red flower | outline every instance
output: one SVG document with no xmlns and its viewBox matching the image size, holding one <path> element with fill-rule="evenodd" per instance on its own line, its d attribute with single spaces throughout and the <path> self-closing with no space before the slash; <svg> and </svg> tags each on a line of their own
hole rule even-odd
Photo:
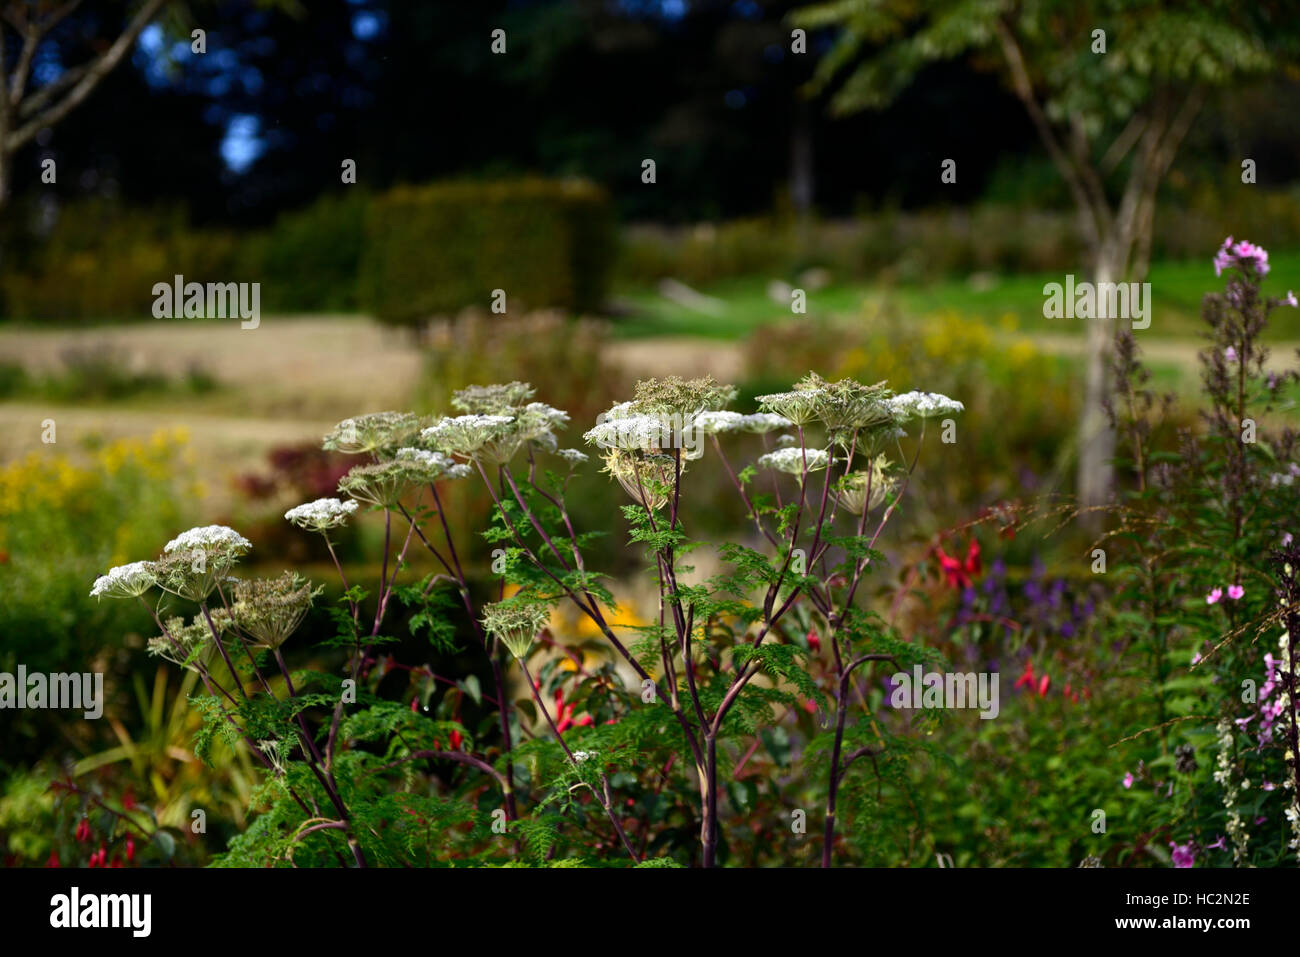
<svg viewBox="0 0 1300 957">
<path fill-rule="evenodd" d="M 1045 697 L 1050 686 L 1050 676 L 1044 674 L 1041 679 L 1038 688 L 1038 693 L 1040 697 Z"/>
<path fill-rule="evenodd" d="M 418 698 L 413 698 L 411 705 L 411 711 L 417 713 L 418 713 L 419 709 Z"/>
<path fill-rule="evenodd" d="M 971 581 L 964 569 L 961 561 L 946 554 L 942 548 L 936 547 L 936 553 L 940 566 L 941 571 L 950 587 L 957 589 L 963 589 L 971 586 Z"/>
<path fill-rule="evenodd" d="M 128 788 L 124 794 L 123 799 L 124 808 L 129 811 L 134 810 L 137 806 L 132 789 Z"/>
<path fill-rule="evenodd" d="M 453 729 L 450 734 L 450 742 L 452 750 L 459 751 L 464 738 L 458 730 Z"/>
<path fill-rule="evenodd" d="M 815 628 L 808 632 L 807 639 L 810 648 L 814 651 L 820 651 L 821 646 L 819 636 Z"/>
<path fill-rule="evenodd" d="M 128 863 L 133 863 L 135 855 L 135 845 L 133 837 L 127 836 L 125 847 L 126 858 Z"/>
<path fill-rule="evenodd" d="M 970 588 L 974 580 L 982 573 L 982 564 L 979 544 L 973 537 L 969 544 L 966 558 L 962 560 L 946 554 L 941 547 L 936 547 L 935 551 L 939 562 L 941 571 L 950 587 L 957 589 Z"/>
<path fill-rule="evenodd" d="M 1032 661 L 1027 661 L 1024 670 L 1022 674 L 1015 683 L 1014 688 L 1018 689 L 1028 684 L 1032 688 L 1036 680 L 1033 670 Z"/>
<path fill-rule="evenodd" d="M 75 834 L 75 839 L 79 842 L 85 842 L 90 840 L 91 836 L 91 830 L 87 819 L 83 817 L 78 823 Z"/>
<path fill-rule="evenodd" d="M 52 851 L 52 852 L 45 866 L 48 868 L 58 868 L 61 866 L 59 857 L 57 851 Z"/>
</svg>

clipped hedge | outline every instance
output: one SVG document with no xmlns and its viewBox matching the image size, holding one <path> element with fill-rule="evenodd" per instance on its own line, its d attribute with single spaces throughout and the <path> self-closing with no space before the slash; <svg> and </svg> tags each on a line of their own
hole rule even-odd
<svg viewBox="0 0 1300 957">
<path fill-rule="evenodd" d="M 468 306 L 490 307 L 493 289 L 505 290 L 509 314 L 548 306 L 581 312 L 601 307 L 615 247 L 613 211 L 605 191 L 587 181 L 530 179 L 492 182 L 460 181 L 396 188 L 373 201 L 368 212 L 359 283 L 362 305 L 380 319 L 395 323 L 420 324 L 435 316 L 453 315 Z"/>
</svg>

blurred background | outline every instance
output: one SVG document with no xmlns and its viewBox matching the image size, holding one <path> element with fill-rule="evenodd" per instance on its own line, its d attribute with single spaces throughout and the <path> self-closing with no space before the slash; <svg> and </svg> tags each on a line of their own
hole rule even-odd
<svg viewBox="0 0 1300 957">
<path fill-rule="evenodd" d="M 51 780 L 152 810 L 163 825 L 180 828 L 193 805 L 218 808 L 211 836 L 173 849 L 176 859 L 199 863 L 242 825 L 253 777 L 246 757 L 205 769 L 190 757 L 189 688 L 142 651 L 150 630 L 143 611 L 86 597 L 93 578 L 111 565 L 148 557 L 189 524 L 230 523 L 254 541 L 257 569 L 324 568 L 328 558 L 281 519 L 285 508 L 332 492 L 348 462 L 318 450 L 321 435 L 342 417 L 391 408 L 441 413 L 455 388 L 518 378 L 573 416 L 570 444 L 640 376 L 712 374 L 741 388 L 740 408 L 810 372 L 947 393 L 967 403 L 960 441 L 919 469 L 912 505 L 885 545 L 900 562 L 921 560 L 953 529 L 1006 499 L 1073 491 L 1087 344 L 1083 322 L 1043 318 L 1043 283 L 1092 276 L 1096 262 L 1072 186 L 1036 124 L 1050 123 L 1080 170 L 1100 168 L 1117 210 L 1154 123 L 1178 134 L 1181 102 L 1161 99 L 1195 85 L 1199 98 L 1167 165 L 1142 187 L 1152 206 L 1121 272 L 1152 282 L 1153 322 L 1141 341 L 1160 389 L 1193 390 L 1201 296 L 1215 285 L 1210 258 L 1228 233 L 1269 247 L 1275 296 L 1300 283 L 1300 72 L 1296 66 L 1295 5 L 1046 4 L 1035 27 L 1017 5 L 1004 5 L 1044 116 L 1029 109 L 996 31 L 955 4 L 803 4 L 772 0 L 341 0 L 148 4 L 0 2 L 8 98 L 0 145 L 0 670 L 104 670 L 111 702 L 103 723 L 5 713 L 0 834 L 7 863 L 42 863 L 65 847 L 74 823 Z M 1039 540 L 991 539 L 984 555 L 1027 610 L 1013 650 L 1080 634 L 1093 607 L 1077 549 Z M 229 317 L 155 318 L 153 285 L 184 281 L 260 283 L 260 327 L 246 331 Z M 978 860 L 1053 860 L 1018 828 L 995 826 L 967 850 Z M 739 526 L 740 513 L 702 462 L 696 536 Z M 573 497 L 584 526 L 608 525 L 621 494 L 591 467 Z M 363 522 L 340 547 L 351 564 L 377 559 L 379 527 Z M 1268 337 L 1283 358 L 1300 338 L 1300 323 L 1287 310 Z M 642 586 L 617 528 L 601 559 Z M 933 576 L 935 618 L 947 621 L 961 595 Z M 64 114 L 47 112 L 96 73 L 87 64 L 109 66 Z M 1111 26 L 1106 54 L 1093 52 L 1092 25 Z M 478 667 L 469 656 L 436 668 L 463 675 Z M 464 501 L 457 515 L 482 516 L 487 502 Z"/>
</svg>

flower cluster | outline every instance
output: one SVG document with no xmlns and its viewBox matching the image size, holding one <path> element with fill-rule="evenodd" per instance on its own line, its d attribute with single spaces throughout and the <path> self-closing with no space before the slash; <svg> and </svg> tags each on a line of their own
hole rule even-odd
<svg viewBox="0 0 1300 957">
<path fill-rule="evenodd" d="M 1224 269 L 1236 266 L 1244 271 L 1252 271 L 1261 279 L 1269 273 L 1268 252 L 1264 248 L 1244 240 L 1234 243 L 1233 238 L 1228 236 L 1214 257 L 1215 276 L 1221 276 Z"/>
<path fill-rule="evenodd" d="M 137 597 L 145 593 L 158 582 L 154 562 L 140 561 L 125 565 L 111 568 L 107 574 L 98 577 L 94 583 L 90 593 L 91 597 Z"/>
<path fill-rule="evenodd" d="M 486 632 L 498 638 L 516 658 L 523 659 L 528 653 L 536 636 L 549 621 L 549 608 L 544 604 L 523 601 L 516 598 L 509 600 L 484 605 L 482 623 Z"/>
<path fill-rule="evenodd" d="M 296 573 L 286 571 L 277 579 L 242 580 L 236 583 L 234 590 L 235 601 L 231 609 L 235 624 L 252 638 L 255 645 L 273 650 L 283 644 L 300 625 L 314 599 L 323 589 L 314 589 Z"/>
<path fill-rule="evenodd" d="M 802 476 L 805 466 L 809 472 L 816 471 L 826 467 L 829 462 L 829 454 L 826 450 L 791 447 L 779 449 L 760 456 L 757 463 L 760 467 Z"/>
<path fill-rule="evenodd" d="M 374 454 L 382 457 L 394 449 L 410 442 L 420 430 L 420 419 L 412 413 L 388 411 L 368 414 L 343 420 L 324 437 L 322 445 L 325 450 L 353 454 Z"/>
<path fill-rule="evenodd" d="M 337 498 L 330 497 L 320 499 L 294 507 L 285 513 L 285 519 L 304 530 L 322 532 L 344 525 L 358 508 L 358 502 L 354 500 L 344 501 Z"/>
</svg>

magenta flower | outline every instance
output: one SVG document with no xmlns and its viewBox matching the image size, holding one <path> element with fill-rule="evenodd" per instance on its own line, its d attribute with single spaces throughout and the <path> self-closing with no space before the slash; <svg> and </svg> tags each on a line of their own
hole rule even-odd
<svg viewBox="0 0 1300 957">
<path fill-rule="evenodd" d="M 1244 590 L 1243 586 L 1234 584 L 1229 586 L 1227 591 L 1229 599 L 1234 600 L 1238 600 L 1244 596 Z"/>
<path fill-rule="evenodd" d="M 1235 348 L 1232 346 L 1228 346 L 1224 353 L 1224 360 L 1230 363 L 1236 362 L 1238 357 Z"/>
<path fill-rule="evenodd" d="M 1135 781 L 1134 777 L 1131 772 L 1127 772 L 1124 777 L 1122 782 L 1125 789 L 1130 789 Z"/>
<path fill-rule="evenodd" d="M 1212 605 L 1218 603 L 1222 597 L 1223 593 L 1223 589 L 1215 587 L 1206 597 L 1206 605 Z"/>
<path fill-rule="evenodd" d="M 1175 868 L 1192 868 L 1195 863 L 1195 853 L 1193 844 L 1189 841 L 1187 844 L 1180 846 L 1171 841 L 1170 846 L 1172 849 L 1172 857 Z"/>
<path fill-rule="evenodd" d="M 1213 850 L 1217 849 L 1222 850 L 1226 850 L 1226 838 L 1224 835 L 1220 835 L 1218 839 L 1213 843 L 1207 846 L 1206 850 Z"/>
<path fill-rule="evenodd" d="M 1294 307 L 1300 306 L 1300 302 L 1297 298 L 1293 291 L 1289 290 L 1283 302 L 1287 305 Z"/>
</svg>

